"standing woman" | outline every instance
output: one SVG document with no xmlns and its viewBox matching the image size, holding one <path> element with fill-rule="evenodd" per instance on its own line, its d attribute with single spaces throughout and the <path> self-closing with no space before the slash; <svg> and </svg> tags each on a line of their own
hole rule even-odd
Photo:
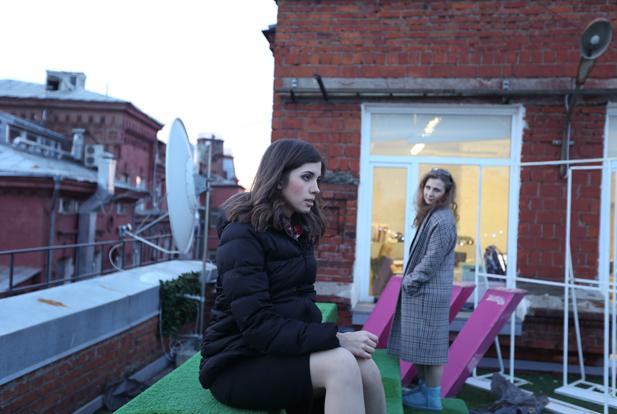
<svg viewBox="0 0 617 414">
<path fill-rule="evenodd" d="M 454 250 L 457 238 L 456 229 L 456 185 L 450 173 L 446 170 L 435 168 L 424 175 L 420 182 L 416 198 L 416 216 L 413 223 L 417 230 L 411 248 L 402 283 L 402 289 L 389 340 L 389 353 L 414 364 L 419 378 L 419 386 L 403 397 L 404 405 L 419 409 L 438 411 L 442 409 L 440 384 L 444 366 L 447 362 L 449 338 L 449 311 L 453 279 L 454 259 Z"/>
<path fill-rule="evenodd" d="M 217 400 L 233 407 L 258 410 L 286 409 L 288 413 L 309 413 L 315 395 L 325 395 L 325 413 L 386 413 L 385 397 L 379 369 L 371 357 L 378 337 L 366 331 L 339 333 L 335 324 L 321 322 L 321 314 L 315 303 L 316 261 L 312 249 L 324 232 L 325 226 L 318 184 L 326 169 L 321 155 L 311 144 L 298 140 L 279 140 L 270 145 L 263 156 L 250 192 L 235 195 L 223 205 L 226 220 L 219 228 L 220 243 L 217 252 L 218 277 L 212 319 L 204 334 L 202 346 L 199 378 L 203 387 L 210 390 Z"/>
</svg>

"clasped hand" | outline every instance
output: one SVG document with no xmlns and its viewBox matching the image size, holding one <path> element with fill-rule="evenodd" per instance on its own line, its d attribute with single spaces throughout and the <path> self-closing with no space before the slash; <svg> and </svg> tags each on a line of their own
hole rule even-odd
<svg viewBox="0 0 617 414">
<path fill-rule="evenodd" d="M 374 352 L 377 345 L 378 337 L 372 333 L 367 331 L 362 330 L 353 332 L 337 333 L 337 339 L 339 340 L 340 346 L 346 349 L 358 358 L 371 358 L 371 354 Z"/>
</svg>

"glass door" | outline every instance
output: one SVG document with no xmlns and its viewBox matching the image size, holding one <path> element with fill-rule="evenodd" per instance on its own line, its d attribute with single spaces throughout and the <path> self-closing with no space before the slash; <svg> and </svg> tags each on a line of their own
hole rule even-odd
<svg viewBox="0 0 617 414">
<path fill-rule="evenodd" d="M 412 223 L 415 216 L 414 201 L 421 176 L 431 168 L 440 167 L 450 170 L 458 186 L 458 212 L 455 281 L 477 280 L 475 270 L 492 270 L 501 276 L 507 264 L 509 252 L 512 256 L 511 262 L 516 263 L 516 239 L 518 220 L 517 214 L 520 172 L 515 163 L 519 162 L 522 131 L 522 111 L 520 106 L 465 105 L 419 105 L 363 104 L 361 155 L 356 234 L 356 260 L 354 264 L 354 288 L 352 292 L 352 303 L 376 300 L 391 277 L 403 272 L 410 243 L 415 233 Z M 495 253 L 499 265 L 484 269 L 484 253 Z M 508 213 L 511 209 L 514 213 L 511 218 Z"/>
<path fill-rule="evenodd" d="M 407 194 L 407 167 L 381 167 L 377 166 L 372 169 L 372 180 L 373 184 L 372 193 L 370 252 L 370 270 L 368 292 L 369 296 L 378 297 L 391 277 L 395 274 L 402 274 L 404 265 L 405 245 L 405 231 Z"/>
<path fill-rule="evenodd" d="M 433 168 L 443 168 L 451 173 L 457 186 L 457 244 L 455 248 L 455 281 L 475 281 L 476 257 L 480 258 L 479 269 L 485 270 L 485 254 L 495 254 L 500 271 L 494 268 L 486 269 L 495 274 L 504 275 L 507 263 L 509 174 L 509 167 L 486 167 L 475 165 L 412 163 L 406 166 L 372 166 L 372 184 L 369 282 L 362 294 L 375 299 L 379 296 L 390 278 L 395 275 L 402 275 L 408 254 L 409 245 L 416 231 L 412 226 L 415 215 L 415 205 L 419 184 L 422 177 Z"/>
<path fill-rule="evenodd" d="M 456 184 L 457 224 L 457 243 L 455 249 L 455 264 L 454 281 L 475 281 L 475 268 L 479 258 L 479 266 L 480 270 L 504 276 L 507 264 L 509 173 L 509 167 L 485 167 L 476 165 L 432 164 L 419 164 L 418 181 L 433 168 L 440 168 L 448 170 L 451 174 Z M 487 261 L 489 254 L 497 263 L 490 263 L 487 270 Z"/>
</svg>

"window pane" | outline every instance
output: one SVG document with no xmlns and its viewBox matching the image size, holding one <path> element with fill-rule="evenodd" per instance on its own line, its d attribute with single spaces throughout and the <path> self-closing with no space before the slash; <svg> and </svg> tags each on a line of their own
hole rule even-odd
<svg viewBox="0 0 617 414">
<path fill-rule="evenodd" d="M 437 113 L 433 114 L 378 114 L 372 114 L 371 121 L 371 155 L 412 156 L 470 157 L 479 158 L 509 158 L 510 152 L 511 126 L 511 116 L 489 115 L 442 115 Z"/>
<path fill-rule="evenodd" d="M 403 265 L 405 220 L 406 192 L 407 187 L 406 180 L 406 168 L 386 168 L 376 167 L 373 171 L 372 216 L 371 245 L 371 270 L 369 290 L 369 296 L 379 296 L 391 276 L 396 273 L 402 273 Z"/>
<path fill-rule="evenodd" d="M 497 257 L 504 271 L 507 263 L 507 237 L 508 215 L 509 173 L 509 168 L 505 167 L 492 167 L 483 169 L 482 192 L 482 203 L 480 232 L 481 240 L 480 239 L 481 254 L 485 254 L 490 246 L 494 246 Z M 485 270 L 489 271 L 492 269 L 488 268 Z"/>
</svg>

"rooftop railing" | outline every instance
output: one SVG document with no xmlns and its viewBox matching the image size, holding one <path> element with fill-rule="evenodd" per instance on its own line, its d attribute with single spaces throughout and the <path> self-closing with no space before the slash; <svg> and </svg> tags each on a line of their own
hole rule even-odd
<svg viewBox="0 0 617 414">
<path fill-rule="evenodd" d="M 121 270 L 125 270 L 179 258 L 179 254 L 168 254 L 137 240 L 125 238 L 124 239 L 101 241 L 90 243 L 80 243 L 7 250 L 0 250 L 0 298 L 52 287 L 112 273 Z M 170 250 L 173 244 L 172 234 L 158 234 L 149 236 L 143 238 L 160 247 Z M 87 271 L 79 270 L 87 267 L 80 265 L 80 249 L 94 248 L 93 257 L 96 257 L 95 263 L 89 265 L 95 268 Z M 199 243 L 195 243 L 192 250 L 188 255 L 191 259 L 198 257 Z M 16 278 L 18 271 L 24 271 L 25 277 Z"/>
</svg>

